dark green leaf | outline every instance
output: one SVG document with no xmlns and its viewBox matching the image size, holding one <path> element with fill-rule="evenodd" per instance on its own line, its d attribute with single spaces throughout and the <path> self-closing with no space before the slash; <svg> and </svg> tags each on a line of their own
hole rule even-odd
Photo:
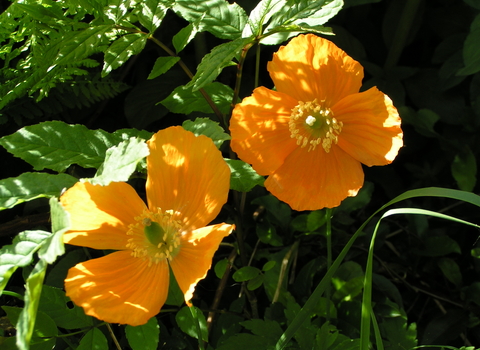
<svg viewBox="0 0 480 350">
<path fill-rule="evenodd" d="M 235 272 L 232 277 L 236 282 L 244 282 L 252 279 L 258 276 L 261 272 L 258 268 L 250 266 L 245 266 L 235 271 Z"/>
<path fill-rule="evenodd" d="M 256 233 L 259 239 L 262 243 L 268 244 L 274 246 L 282 246 L 283 244 L 282 238 L 278 235 L 274 226 L 268 222 L 261 222 L 263 223 L 258 223 L 256 227 Z"/>
<path fill-rule="evenodd" d="M 222 278 L 229 264 L 228 259 L 222 259 L 217 262 L 214 267 L 214 271 L 217 277 L 220 279 Z"/>
<path fill-rule="evenodd" d="M 183 28 L 173 37 L 172 42 L 177 54 L 182 51 L 185 47 L 195 36 L 199 32 L 203 31 L 202 21 L 204 17 L 203 15 L 194 22 L 190 23 L 190 24 Z"/>
<path fill-rule="evenodd" d="M 258 288 L 263 284 L 264 280 L 264 275 L 262 274 L 260 274 L 247 282 L 247 289 L 252 291 Z"/>
<path fill-rule="evenodd" d="M 242 192 L 247 192 L 253 189 L 257 185 L 263 186 L 264 181 L 264 177 L 258 175 L 252 167 L 248 164 L 240 160 L 225 159 L 231 170 L 231 175 L 230 188 L 237 191 Z"/>
<path fill-rule="evenodd" d="M 465 145 L 464 147 L 464 151 L 456 155 L 451 166 L 451 170 L 452 174 L 456 181 L 459 188 L 460 189 L 468 192 L 472 191 L 476 184 L 476 177 L 477 169 L 476 158 L 475 156 L 469 147 Z"/>
<path fill-rule="evenodd" d="M 104 334 L 97 328 L 93 328 L 84 335 L 79 344 L 76 350 L 109 350 L 108 342 Z"/>
<path fill-rule="evenodd" d="M 460 269 L 458 265 L 453 259 L 445 257 L 443 257 L 437 261 L 437 264 L 446 278 L 457 287 L 461 287 L 462 283 L 462 274 Z"/>
<path fill-rule="evenodd" d="M 11 208 L 18 204 L 38 198 L 46 197 L 59 196 L 62 190 L 70 187 L 74 185 L 77 179 L 67 174 L 58 174 L 58 175 L 43 173 L 24 173 L 17 177 L 0 180 L 0 210 Z"/>
<path fill-rule="evenodd" d="M 137 33 L 128 34 L 121 37 L 112 43 L 109 48 L 105 51 L 104 58 L 105 63 L 104 64 L 101 76 L 104 77 L 108 75 L 112 70 L 116 69 L 121 66 L 133 55 L 135 55 L 141 52 L 146 44 L 147 36 L 143 34 Z"/>
<path fill-rule="evenodd" d="M 266 338 L 272 345 L 279 339 L 283 332 L 283 331 L 278 322 L 271 320 L 252 319 L 247 321 L 240 322 L 240 324 L 250 331 L 255 335 L 261 336 Z"/>
<path fill-rule="evenodd" d="M 125 329 L 126 336 L 129 344 L 132 350 L 156 350 L 158 346 L 159 338 L 160 331 L 157 319 L 153 316 L 146 324 L 134 327 L 127 325 Z"/>
<path fill-rule="evenodd" d="M 444 235 L 440 236 L 429 236 L 424 238 L 423 242 L 426 248 L 416 252 L 419 255 L 432 257 L 443 256 L 452 253 L 456 253 L 461 254 L 461 249 L 457 242 L 449 237 Z"/>
<path fill-rule="evenodd" d="M 177 57 L 170 56 L 168 57 L 158 57 L 147 79 L 153 79 L 165 73 L 166 72 L 177 63 L 180 59 L 181 58 Z"/>
<path fill-rule="evenodd" d="M 182 123 L 182 127 L 186 130 L 193 132 L 197 136 L 204 135 L 212 139 L 214 143 L 218 148 L 222 145 L 224 141 L 231 139 L 230 135 L 226 134 L 223 128 L 219 126 L 219 124 L 207 118 L 198 118 L 193 121 L 187 120 Z"/>
<path fill-rule="evenodd" d="M 470 28 L 470 32 L 467 37 L 465 41 L 463 51 L 463 55 L 465 67 L 458 71 L 456 75 L 469 75 L 474 74 L 480 71 L 480 47 L 478 44 L 480 41 L 480 14 L 478 14 L 472 23 Z"/>
<path fill-rule="evenodd" d="M 169 287 L 167 299 L 165 303 L 168 305 L 180 306 L 185 303 L 185 298 L 183 293 L 180 288 L 173 273 L 169 265 Z"/>
<path fill-rule="evenodd" d="M 245 333 L 240 333 L 232 336 L 222 343 L 216 350 L 246 350 L 244 349 L 253 350 L 270 350 L 274 346 L 267 339 L 263 337 Z"/>
<path fill-rule="evenodd" d="M 178 325 L 182 331 L 192 337 L 200 340 L 207 341 L 208 339 L 208 333 L 206 321 L 204 316 L 201 310 L 194 306 L 190 307 L 184 307 L 177 313 L 175 318 Z M 200 330 L 201 334 L 198 333 Z"/>
</svg>

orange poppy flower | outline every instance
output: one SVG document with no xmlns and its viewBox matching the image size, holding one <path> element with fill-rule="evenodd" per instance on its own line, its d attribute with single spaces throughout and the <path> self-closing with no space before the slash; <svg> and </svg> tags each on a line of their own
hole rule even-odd
<svg viewBox="0 0 480 350">
<path fill-rule="evenodd" d="M 259 174 L 268 176 L 264 186 L 275 196 L 297 210 L 313 210 L 337 206 L 348 196 L 355 196 L 363 184 L 364 176 L 361 164 L 369 166 L 390 164 L 404 143 L 399 115 L 391 100 L 375 87 L 359 93 L 363 77 L 363 67 L 331 42 L 311 34 L 297 36 L 285 46 L 281 47 L 268 64 L 268 70 L 277 90 L 272 90 L 262 87 L 256 88 L 251 96 L 244 99 L 233 111 L 230 128 L 232 138 L 231 147 L 243 161 L 250 163 Z"/>
<path fill-rule="evenodd" d="M 216 217 L 227 198 L 230 180 L 230 170 L 212 141 L 204 136 L 197 137 L 180 127 L 172 127 L 155 134 L 148 142 L 150 154 L 147 158 L 148 175 L 146 184 L 147 206 L 130 185 L 118 182 L 103 186 L 79 182 L 61 196 L 61 202 L 71 218 L 71 229 L 63 235 L 65 243 L 97 249 L 118 250 L 106 256 L 80 263 L 69 270 L 65 283 L 66 294 L 88 314 L 106 322 L 126 324 L 134 326 L 144 324 L 159 312 L 166 300 L 169 287 L 169 264 L 188 304 L 197 282 L 205 277 L 211 265 L 213 256 L 223 238 L 231 233 L 235 226 L 223 223 L 204 227 Z"/>
</svg>

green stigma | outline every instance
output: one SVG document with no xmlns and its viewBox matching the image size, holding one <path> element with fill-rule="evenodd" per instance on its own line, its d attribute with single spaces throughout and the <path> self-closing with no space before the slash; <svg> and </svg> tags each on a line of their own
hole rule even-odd
<svg viewBox="0 0 480 350">
<path fill-rule="evenodd" d="M 164 243 L 165 241 L 165 231 L 160 224 L 155 221 L 153 221 L 148 218 L 144 218 L 143 221 L 144 227 L 144 231 L 145 235 L 149 241 L 149 242 L 155 246 L 159 246 L 160 243 Z"/>
</svg>

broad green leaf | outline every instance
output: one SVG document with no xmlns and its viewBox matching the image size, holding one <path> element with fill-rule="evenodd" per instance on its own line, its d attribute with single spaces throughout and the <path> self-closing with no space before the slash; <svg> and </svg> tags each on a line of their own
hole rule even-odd
<svg viewBox="0 0 480 350">
<path fill-rule="evenodd" d="M 263 284 L 265 277 L 263 274 L 260 274 L 258 275 L 252 279 L 248 280 L 247 285 L 247 289 L 252 291 L 258 288 Z"/>
<path fill-rule="evenodd" d="M 108 342 L 104 334 L 97 328 L 93 328 L 84 335 L 79 344 L 76 350 L 109 350 Z"/>
<path fill-rule="evenodd" d="M 74 185 L 77 179 L 67 174 L 58 174 L 58 175 L 43 173 L 24 173 L 17 177 L 0 180 L 0 210 L 11 208 L 21 203 L 38 198 L 46 197 L 59 196 L 61 192 L 64 188 L 68 188 Z"/>
<path fill-rule="evenodd" d="M 443 257 L 437 261 L 437 266 L 441 269 L 444 276 L 457 287 L 461 287 L 462 283 L 462 274 L 460 269 L 458 265 L 453 259 L 445 257 Z"/>
<path fill-rule="evenodd" d="M 232 277 L 236 282 L 244 282 L 252 279 L 256 277 L 261 274 L 261 270 L 255 267 L 249 266 L 245 266 L 235 271 L 235 272 Z"/>
<path fill-rule="evenodd" d="M 134 327 L 127 325 L 125 329 L 126 336 L 129 344 L 132 350 L 156 350 L 158 346 L 159 341 L 159 337 L 160 331 L 157 319 L 152 316 L 146 324 Z"/>
<path fill-rule="evenodd" d="M 301 33 L 313 33 L 321 35 L 333 35 L 333 32 L 331 28 L 320 25 L 312 26 L 305 24 L 300 25 L 296 24 L 285 25 L 277 26 L 271 30 L 262 38 L 260 42 L 265 45 L 276 45 L 280 44 L 284 42 L 288 39 Z"/>
<path fill-rule="evenodd" d="M 172 42 L 177 54 L 182 51 L 185 47 L 195 36 L 199 32 L 203 31 L 203 26 L 202 22 L 205 15 L 200 16 L 195 22 L 190 23 L 190 24 L 183 28 L 173 37 Z"/>
<path fill-rule="evenodd" d="M 180 59 L 180 57 L 176 57 L 171 56 L 167 57 L 158 57 L 147 79 L 153 79 L 165 73 L 166 72 L 177 63 Z"/>
<path fill-rule="evenodd" d="M 253 333 L 253 334 L 264 337 L 273 345 L 276 341 L 281 335 L 283 331 L 277 321 L 266 319 L 267 320 L 255 319 L 246 321 L 240 322 L 240 324 Z"/>
<path fill-rule="evenodd" d="M 171 112 L 181 114 L 189 114 L 193 112 L 214 113 L 211 107 L 207 102 L 205 98 L 200 91 L 194 90 L 191 84 L 177 87 L 167 98 L 160 102 L 163 105 L 168 108 Z M 214 82 L 202 87 L 220 111 L 225 114 L 229 113 L 231 103 L 233 96 L 233 90 L 228 86 L 218 82 Z"/>
<path fill-rule="evenodd" d="M 263 186 L 264 181 L 264 177 L 258 175 L 252 167 L 248 164 L 240 160 L 226 159 L 225 160 L 229 166 L 231 171 L 230 188 L 237 191 L 242 192 L 247 192 L 253 189 L 257 185 Z"/>
<path fill-rule="evenodd" d="M 195 22 L 198 18 L 203 17 L 202 22 L 203 28 L 219 38 L 232 40 L 238 38 L 241 34 L 244 27 L 247 21 L 247 17 L 245 12 L 240 6 L 235 3 L 230 4 L 224 0 L 176 0 L 173 9 L 176 13 L 191 23 Z"/>
<path fill-rule="evenodd" d="M 212 139 L 214 143 L 218 148 L 222 145 L 224 141 L 231 139 L 230 135 L 227 134 L 222 127 L 220 127 L 218 123 L 207 118 L 198 118 L 193 121 L 187 120 L 182 123 L 182 127 L 186 130 L 190 131 L 197 136 L 204 135 Z"/>
<path fill-rule="evenodd" d="M 39 251 L 39 258 L 45 260 L 47 263 L 52 264 L 56 261 L 57 257 L 63 255 L 65 251 L 63 240 L 63 235 L 70 227 L 70 215 L 64 209 L 55 196 L 49 200 L 51 213 L 52 233 L 43 243 Z"/>
<path fill-rule="evenodd" d="M 248 19 L 248 22 L 243 30 L 242 37 L 249 37 L 253 35 L 257 36 L 262 34 L 263 26 L 269 21 L 272 16 L 282 10 L 286 5 L 287 0 L 261 0 L 257 5 L 251 12 Z"/>
<path fill-rule="evenodd" d="M 214 271 L 217 277 L 220 279 L 222 278 L 226 270 L 229 265 L 228 259 L 225 258 L 225 259 L 220 260 L 216 263 L 214 267 Z"/>
<path fill-rule="evenodd" d="M 46 271 L 48 265 L 45 260 L 40 259 L 30 273 L 26 281 L 26 290 L 24 300 L 24 307 L 19 316 L 18 323 L 16 324 L 17 334 L 16 333 L 17 341 L 18 350 L 28 350 L 33 335 L 37 312 Z"/>
<path fill-rule="evenodd" d="M 131 4 L 131 0 L 108 0 L 108 5 L 104 9 L 104 13 L 106 17 L 116 24 L 120 24 L 128 12 Z"/>
<path fill-rule="evenodd" d="M 32 262 L 34 253 L 40 248 L 42 243 L 52 234 L 45 231 L 24 231 L 17 235 L 14 239 L 11 245 L 3 246 L 0 250 L 0 295 L 9 279 L 16 270 L 17 268 L 27 266 Z"/>
<path fill-rule="evenodd" d="M 464 146 L 465 150 L 462 152 L 456 155 L 451 166 L 451 170 L 452 174 L 456 181 L 459 189 L 466 191 L 472 191 L 476 184 L 476 178 L 477 170 L 476 157 L 468 146 Z"/>
<path fill-rule="evenodd" d="M 200 340 L 207 341 L 208 339 L 208 332 L 205 317 L 201 310 L 194 306 L 191 307 L 185 306 L 176 314 L 175 318 L 178 325 L 182 331 L 192 337 Z"/>
<path fill-rule="evenodd" d="M 469 75 L 474 74 L 480 71 L 480 45 L 478 44 L 480 41 L 480 14 L 478 14 L 472 23 L 470 28 L 470 32 L 467 37 L 464 44 L 463 52 L 463 56 L 465 67 L 461 69 L 457 72 L 457 75 Z"/>
<path fill-rule="evenodd" d="M 93 326 L 93 318 L 85 314 L 82 308 L 73 304 L 73 306 L 66 304 L 72 301 L 68 298 L 63 290 L 48 285 L 44 285 L 42 291 L 40 299 L 39 310 L 47 314 L 55 322 L 57 326 L 66 329 L 76 329 L 85 328 Z"/>
<path fill-rule="evenodd" d="M 160 25 L 168 9 L 173 5 L 174 1 L 172 0 L 146 0 L 138 3 L 137 8 L 135 12 L 141 25 L 145 27 L 149 32 L 153 34 Z"/>
<path fill-rule="evenodd" d="M 121 37 L 112 43 L 109 48 L 105 51 L 104 58 L 104 64 L 101 76 L 104 77 L 108 75 L 112 70 L 116 69 L 121 66 L 133 55 L 135 55 L 141 52 L 145 46 L 147 40 L 147 36 L 143 34 L 137 33 L 131 33 L 133 34 L 128 34 Z"/>
<path fill-rule="evenodd" d="M 136 138 L 130 138 L 130 139 L 122 142 L 117 146 L 113 146 L 106 151 L 105 161 L 99 169 L 94 178 L 89 181 L 93 184 L 99 184 L 103 186 L 107 185 L 113 181 L 119 182 L 122 181 L 127 181 L 136 168 L 138 163 L 150 153 L 147 145 L 144 140 Z"/>
<path fill-rule="evenodd" d="M 190 83 L 186 86 L 193 86 L 193 91 L 196 91 L 205 86 L 214 80 L 226 66 L 232 65 L 232 60 L 237 53 L 253 40 L 249 38 L 239 38 L 232 41 L 216 46 L 211 52 L 204 56 L 197 68 L 197 72 Z"/>
<path fill-rule="evenodd" d="M 91 130 L 82 125 L 71 125 L 58 121 L 50 121 L 22 128 L 13 134 L 0 138 L 0 144 L 15 156 L 20 158 L 33 165 L 35 170 L 41 170 L 46 168 L 61 172 L 74 163 L 86 168 L 97 168 L 103 163 L 107 149 L 133 136 L 138 136 L 144 138 L 151 134 L 133 129 L 122 129 L 111 134 L 100 129 L 96 130 Z"/>
</svg>

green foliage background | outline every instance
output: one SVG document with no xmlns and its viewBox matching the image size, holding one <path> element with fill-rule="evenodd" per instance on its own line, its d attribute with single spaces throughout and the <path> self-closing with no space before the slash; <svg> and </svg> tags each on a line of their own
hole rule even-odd
<svg viewBox="0 0 480 350">
<path fill-rule="evenodd" d="M 235 3 L 224 0 L 39 0 L 1 1 L 0 6 L 0 146 L 0 271 L 0 349 L 253 349 L 412 349 L 417 348 L 480 349 L 480 247 L 478 241 L 477 155 L 480 147 L 480 0 L 240 0 Z M 62 283 L 69 266 L 103 253 L 63 245 L 61 236 L 69 228 L 69 220 L 56 198 L 82 177 L 103 185 L 113 181 L 128 181 L 141 192 L 145 181 L 146 140 L 155 132 L 173 124 L 210 137 L 222 151 L 232 172 L 230 199 L 220 216 L 222 220 L 236 223 L 239 230 L 220 247 L 207 278 L 197 286 L 193 309 L 185 306 L 177 288 L 171 288 L 167 304 L 159 315 L 140 327 L 109 325 L 87 316 L 65 296 Z M 364 89 L 375 86 L 392 98 L 401 115 L 405 144 L 392 166 L 364 168 L 367 182 L 357 197 L 345 199 L 337 209 L 297 213 L 265 191 L 262 177 L 229 151 L 228 119 L 233 105 L 259 85 L 273 87 L 265 66 L 279 46 L 302 31 L 327 37 L 365 67 Z M 328 245 L 333 249 L 333 262 L 328 258 Z"/>
</svg>

